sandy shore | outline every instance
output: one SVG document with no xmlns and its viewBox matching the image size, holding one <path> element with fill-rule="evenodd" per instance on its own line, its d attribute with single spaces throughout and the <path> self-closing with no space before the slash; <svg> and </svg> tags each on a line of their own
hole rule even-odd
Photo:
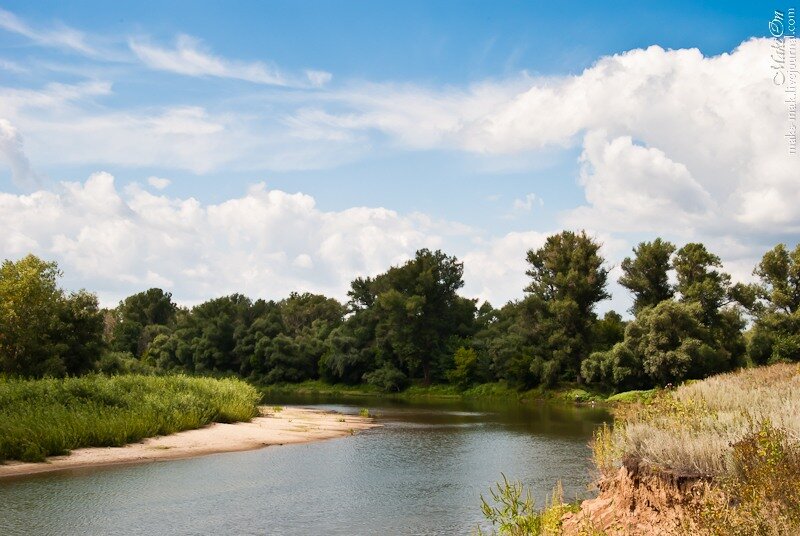
<svg viewBox="0 0 800 536">
<path fill-rule="evenodd" d="M 140 463 L 178 459 L 217 453 L 250 450 L 272 445 L 302 443 L 350 435 L 358 431 L 378 426 L 370 418 L 297 407 L 286 407 L 280 411 L 275 411 L 270 407 L 262 407 L 262 416 L 245 423 L 226 424 L 214 423 L 203 428 L 149 439 L 122 447 L 88 448 L 78 449 L 65 456 L 50 457 L 46 462 L 36 463 L 12 462 L 0 466 L 0 478 L 91 467 Z"/>
</svg>

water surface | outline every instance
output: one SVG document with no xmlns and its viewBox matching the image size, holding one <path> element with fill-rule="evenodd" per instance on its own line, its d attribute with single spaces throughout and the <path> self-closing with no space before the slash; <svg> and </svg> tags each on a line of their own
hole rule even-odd
<svg viewBox="0 0 800 536">
<path fill-rule="evenodd" d="M 469 534 L 481 520 L 480 498 L 502 473 L 530 485 L 539 505 L 560 479 L 568 498 L 587 495 L 590 473 L 588 442 L 595 427 L 609 417 L 604 410 L 539 404 L 504 404 L 481 402 L 406 403 L 370 399 L 344 404 L 317 399 L 303 404 L 352 413 L 367 406 L 383 427 L 336 439 L 300 445 L 275 446 L 255 451 L 222 454 L 135 466 L 88 469 L 0 481 L 0 533 L 5 536 L 51 534 L 131 535 L 272 534 L 348 535 L 363 534 Z"/>
</svg>

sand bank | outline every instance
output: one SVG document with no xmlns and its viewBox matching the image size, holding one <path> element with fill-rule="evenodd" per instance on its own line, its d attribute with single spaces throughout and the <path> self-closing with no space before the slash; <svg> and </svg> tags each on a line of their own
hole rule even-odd
<svg viewBox="0 0 800 536">
<path fill-rule="evenodd" d="M 180 432 L 172 435 L 150 438 L 141 442 L 120 447 L 97 447 L 77 449 L 65 456 L 57 456 L 40 463 L 10 462 L 0 466 L 0 478 L 90 467 L 129 464 L 178 459 L 217 453 L 251 450 L 273 445 L 302 443 L 350 435 L 358 431 L 378 426 L 371 418 L 298 407 L 286 407 L 278 412 L 270 407 L 261 407 L 262 415 L 249 422 L 229 424 L 214 423 L 203 428 Z"/>
</svg>

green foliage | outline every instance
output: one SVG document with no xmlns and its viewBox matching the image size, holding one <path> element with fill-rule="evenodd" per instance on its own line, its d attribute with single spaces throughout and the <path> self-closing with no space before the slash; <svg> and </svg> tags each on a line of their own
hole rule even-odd
<svg viewBox="0 0 800 536">
<path fill-rule="evenodd" d="M 528 267 L 527 275 L 531 277 L 531 282 L 525 290 L 531 294 L 528 311 L 534 322 L 532 341 L 534 345 L 534 355 L 539 354 L 546 363 L 535 366 L 534 374 L 543 384 L 552 385 L 560 378 L 579 378 L 581 363 L 591 352 L 592 327 L 595 320 L 594 307 L 596 303 L 611 296 L 606 291 L 608 270 L 603 267 L 603 260 L 599 253 L 600 245 L 584 233 L 564 232 L 548 237 L 544 246 L 537 250 L 530 250 L 527 255 Z"/>
<path fill-rule="evenodd" d="M 467 388 L 474 380 L 476 375 L 477 361 L 477 355 L 474 350 L 461 347 L 454 353 L 454 358 L 455 368 L 447 372 L 447 379 L 452 383 L 463 389 Z"/>
<path fill-rule="evenodd" d="M 127 352 L 122 352 L 108 351 L 102 353 L 100 358 L 96 365 L 96 371 L 108 375 L 131 374 L 154 374 L 162 370 L 152 366 L 136 358 L 131 354 Z"/>
<path fill-rule="evenodd" d="M 493 534 L 513 536 L 556 536 L 562 533 L 562 517 L 568 512 L 577 512 L 580 507 L 576 504 L 568 504 L 563 502 L 563 489 L 559 481 L 554 489 L 551 498 L 542 511 L 537 510 L 529 490 L 520 482 L 509 482 L 505 475 L 501 473 L 503 481 L 496 483 L 494 488 L 489 489 L 490 501 L 481 495 L 481 507 L 484 517 L 491 522 L 493 529 Z M 484 534 L 478 526 L 477 534 Z"/>
<path fill-rule="evenodd" d="M 95 296 L 82 291 L 67 296 L 57 287 L 58 267 L 31 256 L 17 262 L 6 261 L 0 271 L 0 371 L 10 375 L 55 376 L 79 374 L 96 368 L 111 372 L 158 370 L 220 375 L 235 374 L 265 385 L 315 381 L 352 386 L 366 383 L 369 391 L 397 392 L 408 385 L 450 382 L 453 393 L 476 384 L 500 383 L 516 391 L 587 383 L 606 391 L 647 388 L 743 367 L 745 354 L 755 364 L 800 360 L 800 245 L 790 252 L 783 244 L 768 252 L 756 270 L 760 284 L 732 285 L 718 258 L 699 243 L 687 244 L 674 253 L 676 247 L 660 238 L 637 245 L 634 258 L 624 259 L 621 283 L 633 292 L 635 319 L 627 323 L 614 310 L 597 319 L 594 306 L 605 298 L 608 272 L 599 253 L 601 245 L 584 233 L 566 231 L 549 237 L 541 248 L 527 252 L 529 284 L 524 298 L 496 308 L 458 295 L 464 284 L 462 262 L 439 251 L 419 250 L 411 260 L 374 277 L 353 280 L 347 305 L 318 294 L 292 293 L 281 301 L 252 300 L 240 294 L 218 297 L 189 309 L 176 307 L 169 293 L 153 288 L 124 299 L 115 310 L 99 311 Z M 755 319 L 745 339 L 743 308 Z M 669 286 L 671 268 L 675 270 L 676 288 Z M 115 353 L 105 354 L 104 339 Z"/>
<path fill-rule="evenodd" d="M 10 459 L 39 462 L 46 456 L 64 454 L 73 449 L 92 446 L 119 446 L 148 437 L 173 433 L 182 430 L 200 427 L 211 422 L 232 422 L 250 419 L 256 415 L 260 396 L 256 390 L 240 380 L 228 379 L 220 380 L 179 376 L 152 376 L 130 375 L 114 376 L 91 375 L 80 378 L 29 380 L 0 380 L 0 461 Z"/>
<path fill-rule="evenodd" d="M 61 274 L 55 263 L 43 261 L 31 254 L 16 262 L 5 260 L 0 268 L 0 371 L 13 376 L 35 377 L 80 374 L 92 368 L 102 348 L 103 318 L 95 296 L 84 291 L 66 295 L 58 288 L 57 279 Z"/>
<path fill-rule="evenodd" d="M 489 493 L 490 501 L 481 494 L 481 507 L 484 517 L 497 529 L 495 534 L 513 536 L 538 535 L 541 530 L 541 518 L 535 507 L 534 501 L 528 489 L 520 482 L 509 482 L 506 476 L 502 474 L 503 481 L 495 484 L 495 488 L 490 488 Z"/>
<path fill-rule="evenodd" d="M 689 303 L 699 303 L 701 310 L 703 323 L 708 326 L 713 325 L 721 307 L 727 303 L 730 286 L 730 276 L 716 269 L 722 266 L 719 257 L 709 252 L 702 243 L 689 243 L 677 251 L 673 262 L 677 276 L 677 289 L 681 296 L 681 301 Z"/>
<path fill-rule="evenodd" d="M 376 387 L 385 392 L 398 392 L 404 388 L 408 381 L 408 379 L 405 374 L 390 363 L 386 363 L 384 366 L 364 375 L 364 379 L 368 384 Z"/>
<path fill-rule="evenodd" d="M 761 300 L 749 308 L 757 317 L 747 345 L 747 353 L 753 363 L 762 364 L 784 361 L 800 361 L 800 243 L 790 253 L 784 244 L 780 244 L 766 253 L 754 272 L 761 280 L 755 291 Z"/>
<path fill-rule="evenodd" d="M 113 318 L 112 336 L 111 345 L 116 351 L 126 351 L 138 356 L 143 355 L 150 343 L 158 332 L 146 329 L 151 326 L 171 326 L 177 314 L 177 306 L 171 301 L 171 294 L 157 288 L 151 288 L 146 291 L 135 294 L 122 301 L 116 309 Z"/>
<path fill-rule="evenodd" d="M 438 370 L 443 372 L 453 351 L 451 340 L 472 335 L 475 313 L 475 302 L 458 296 L 457 290 L 463 286 L 463 264 L 439 251 L 432 252 L 424 248 L 418 251 L 413 259 L 401 266 L 392 268 L 374 279 L 358 280 L 351 294 L 362 302 L 353 304 L 357 316 L 366 303 L 373 303 L 375 344 L 385 359 L 389 359 L 410 377 L 421 377 L 425 385 L 430 384 Z"/>
<path fill-rule="evenodd" d="M 793 251 L 789 252 L 784 244 L 779 244 L 765 254 L 753 273 L 761 279 L 759 294 L 767 303 L 768 310 L 792 314 L 800 311 L 800 244 L 796 245 Z"/>
<path fill-rule="evenodd" d="M 671 267 L 670 259 L 676 248 L 673 244 L 660 238 L 656 238 L 653 242 L 641 242 L 634 250 L 635 258 L 625 258 L 620 265 L 624 275 L 619 279 L 619 283 L 634 294 L 634 303 L 631 311 L 635 314 L 647 307 L 652 307 L 673 296 L 674 292 L 668 278 L 668 272 Z"/>
</svg>

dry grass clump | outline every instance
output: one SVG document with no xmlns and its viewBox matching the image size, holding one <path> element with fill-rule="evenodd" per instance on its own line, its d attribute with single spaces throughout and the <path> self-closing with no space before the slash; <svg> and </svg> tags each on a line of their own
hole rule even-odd
<svg viewBox="0 0 800 536">
<path fill-rule="evenodd" d="M 703 534 L 734 536 L 800 534 L 800 453 L 796 443 L 791 442 L 784 431 L 765 421 L 759 430 L 732 446 L 733 473 L 717 479 L 697 506 L 694 518 L 696 531 Z"/>
<path fill-rule="evenodd" d="M 616 424 L 612 435 L 603 439 L 611 444 L 601 447 L 602 452 L 612 452 L 617 465 L 624 457 L 653 470 L 660 470 L 681 476 L 716 477 L 733 474 L 736 470 L 733 446 L 754 435 L 767 423 L 772 427 L 781 431 L 789 448 L 800 447 L 800 366 L 793 364 L 778 364 L 772 366 L 752 369 L 717 376 L 682 386 L 674 391 L 663 392 L 647 405 L 637 405 L 627 411 L 624 420 Z"/>
</svg>

